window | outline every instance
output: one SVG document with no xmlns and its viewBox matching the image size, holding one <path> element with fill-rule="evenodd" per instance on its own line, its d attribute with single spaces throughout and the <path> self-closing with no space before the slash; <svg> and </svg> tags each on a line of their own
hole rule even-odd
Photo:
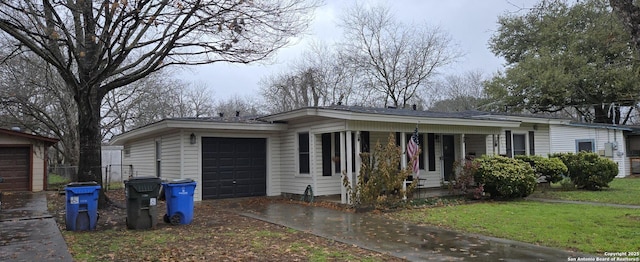
<svg viewBox="0 0 640 262">
<path fill-rule="evenodd" d="M 308 174 L 310 173 L 310 169 L 309 138 L 309 133 L 299 133 L 298 135 L 299 165 L 299 173 L 302 174 Z"/>
<path fill-rule="evenodd" d="M 526 155 L 526 135 L 524 134 L 513 134 L 513 154 L 514 156 L 519 155 Z"/>
<path fill-rule="evenodd" d="M 514 134 L 511 130 L 505 130 L 505 136 L 506 156 L 510 158 L 516 155 L 527 155 L 527 145 L 529 145 L 529 154 L 531 155 L 535 154 L 534 147 L 533 132 L 529 132 L 529 140 L 527 140 L 527 133 Z"/>
<path fill-rule="evenodd" d="M 361 152 L 368 153 L 370 152 L 370 135 L 369 131 L 361 131 L 360 136 Z"/>
<path fill-rule="evenodd" d="M 157 177 L 161 177 L 161 141 L 157 140 L 156 142 L 155 140 L 155 146 L 156 164 L 156 175 Z"/>
<path fill-rule="evenodd" d="M 126 158 L 130 157 L 130 151 L 131 153 L 130 147 L 131 146 L 128 145 L 124 146 L 123 150 L 124 156 Z"/>
<path fill-rule="evenodd" d="M 578 139 L 580 140 L 576 140 L 576 152 L 581 152 L 583 151 L 588 152 L 594 152 L 594 140 L 590 139 Z"/>
</svg>

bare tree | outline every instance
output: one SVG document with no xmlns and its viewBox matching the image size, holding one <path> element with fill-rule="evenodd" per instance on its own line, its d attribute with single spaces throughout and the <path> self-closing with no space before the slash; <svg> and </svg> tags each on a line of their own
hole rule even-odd
<svg viewBox="0 0 640 262">
<path fill-rule="evenodd" d="M 190 85 L 184 82 L 172 78 L 170 74 L 164 72 L 151 74 L 141 80 L 121 88 L 113 90 L 104 96 L 102 108 L 102 125 L 103 140 L 106 141 L 115 135 L 123 133 L 133 128 L 149 124 L 170 117 L 194 117 L 209 116 L 213 114 L 213 95 L 204 84 L 196 85 Z"/>
<path fill-rule="evenodd" d="M 255 98 L 249 97 L 241 97 L 236 95 L 229 98 L 225 100 L 220 100 L 215 104 L 214 109 L 220 116 L 221 113 L 223 117 L 246 116 L 256 116 L 268 113 L 261 108 L 263 108 L 262 103 Z"/>
<path fill-rule="evenodd" d="M 439 111 L 456 111 L 475 110 L 480 109 L 480 102 L 485 98 L 483 82 L 486 80 L 482 72 L 478 70 L 467 72 L 461 75 L 449 75 L 434 84 L 435 91 L 433 94 L 437 95 L 433 104 L 430 108 L 430 110 Z"/>
<path fill-rule="evenodd" d="M 209 117 L 214 115 L 214 104 L 213 100 L 214 94 L 208 88 L 205 83 L 199 83 L 189 87 L 184 94 L 187 104 L 191 106 L 190 114 L 187 116 L 200 117 Z"/>
<path fill-rule="evenodd" d="M 57 74 L 50 66 L 40 59 L 32 55 L 23 55 L 6 61 L 0 65 L 0 79 L 4 79 L 0 83 L 0 111 L 4 113 L 0 120 L 0 126 L 18 126 L 39 135 L 56 137 L 61 140 L 54 146 L 61 157 L 55 161 L 65 162 L 70 165 L 78 165 L 78 155 L 77 110 L 73 101 L 73 95 L 66 89 L 61 87 L 62 82 Z M 0 52 L 0 56 L 6 56 L 5 53 Z"/>
<path fill-rule="evenodd" d="M 342 44 L 351 66 L 364 71 L 369 79 L 370 88 L 385 96 L 384 104 L 399 107 L 405 107 L 416 94 L 417 88 L 426 88 L 426 82 L 435 75 L 438 69 L 455 61 L 461 55 L 452 49 L 452 42 L 449 36 L 438 28 L 433 28 L 426 25 L 404 24 L 397 21 L 391 13 L 388 7 L 382 6 L 376 6 L 368 8 L 358 5 L 354 5 L 342 14 L 340 26 L 344 29 L 345 39 Z"/>
<path fill-rule="evenodd" d="M 288 43 L 289 38 L 298 34 L 306 28 L 311 17 L 308 13 L 316 6 L 316 2 L 300 0 L 256 1 L 202 1 L 198 0 L 166 1 L 139 0 L 135 1 L 50 1 L 7 0 L 0 2 L 0 30 L 16 42 L 16 54 L 26 50 L 32 52 L 54 67 L 65 83 L 64 88 L 73 94 L 78 110 L 78 129 L 80 149 L 78 178 L 82 181 L 101 181 L 100 154 L 100 108 L 103 97 L 111 91 L 135 82 L 160 69 L 174 65 L 195 65 L 222 62 L 246 63 L 263 59 Z M 100 206 L 105 203 L 106 198 L 101 193 Z"/>
<path fill-rule="evenodd" d="M 361 75 L 357 69 L 345 66 L 345 61 L 339 53 L 339 49 L 333 48 L 321 43 L 312 43 L 307 51 L 302 54 L 300 58 L 291 64 L 291 71 L 267 77 L 261 81 L 261 93 L 266 103 L 266 108 L 273 113 L 286 111 L 309 106 L 322 106 L 334 104 L 356 104 L 362 101 L 363 96 L 359 96 L 355 89 L 361 79 Z"/>
<path fill-rule="evenodd" d="M 281 112 L 309 106 L 317 106 L 321 105 L 321 97 L 324 98 L 324 90 L 320 86 L 317 72 L 312 68 L 308 68 L 301 72 L 286 73 L 270 76 L 269 78 L 261 80 L 262 90 L 262 94 L 267 102 L 267 107 L 270 112 Z"/>
</svg>

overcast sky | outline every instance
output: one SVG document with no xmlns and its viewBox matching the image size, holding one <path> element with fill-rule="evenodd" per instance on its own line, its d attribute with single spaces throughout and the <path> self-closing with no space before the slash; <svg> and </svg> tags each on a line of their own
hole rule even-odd
<svg viewBox="0 0 640 262">
<path fill-rule="evenodd" d="M 438 26 L 442 30 L 450 35 L 459 50 L 465 54 L 458 63 L 441 70 L 441 75 L 462 74 L 471 70 L 480 70 L 489 76 L 503 67 L 503 60 L 493 55 L 488 48 L 488 41 L 497 28 L 497 17 L 508 12 L 517 12 L 524 8 L 531 7 L 538 1 L 533 0 L 383 0 L 381 2 L 389 6 L 398 19 L 404 22 L 426 23 L 432 26 Z M 341 37 L 341 31 L 336 25 L 337 19 L 345 6 L 351 5 L 353 1 L 343 0 L 325 0 L 325 5 L 316 10 L 314 21 L 306 35 L 297 39 L 293 45 L 279 51 L 273 59 L 268 63 L 248 65 L 219 63 L 211 65 L 204 65 L 188 68 L 180 73 L 180 78 L 195 84 L 204 84 L 214 91 L 216 101 L 223 100 L 236 95 L 243 97 L 249 96 L 258 97 L 260 88 L 258 83 L 261 79 L 270 75 L 286 71 L 291 62 L 308 47 L 308 43 L 315 39 L 330 43 Z"/>
</svg>

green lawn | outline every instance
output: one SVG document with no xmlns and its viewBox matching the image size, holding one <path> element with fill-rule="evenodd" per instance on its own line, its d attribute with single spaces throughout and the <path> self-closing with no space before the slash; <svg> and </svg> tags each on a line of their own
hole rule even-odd
<svg viewBox="0 0 640 262">
<path fill-rule="evenodd" d="M 70 182 L 68 179 L 62 176 L 55 174 L 50 173 L 47 177 L 48 177 L 48 183 L 51 184 L 65 184 Z"/>
<path fill-rule="evenodd" d="M 388 214 L 393 218 L 421 224 L 427 224 L 467 232 L 498 237 L 547 246 L 601 255 L 606 252 L 640 251 L 640 209 L 631 209 L 569 204 L 543 203 L 525 200 L 509 202 L 487 202 L 431 208 L 409 210 Z"/>
<path fill-rule="evenodd" d="M 616 178 L 609 184 L 610 188 L 605 188 L 600 191 L 588 191 L 584 190 L 566 191 L 561 191 L 559 185 L 552 185 L 552 189 L 538 190 L 531 196 L 533 197 L 559 199 L 568 200 L 585 201 L 620 204 L 640 205 L 640 178 Z"/>
</svg>

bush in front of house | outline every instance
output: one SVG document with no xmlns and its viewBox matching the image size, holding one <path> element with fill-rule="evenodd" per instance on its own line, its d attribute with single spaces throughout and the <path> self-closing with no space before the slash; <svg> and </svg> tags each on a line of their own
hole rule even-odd
<svg viewBox="0 0 640 262">
<path fill-rule="evenodd" d="M 599 190 L 604 187 L 608 187 L 608 183 L 612 181 L 618 173 L 618 168 L 617 163 L 607 158 L 601 157 L 596 153 L 582 152 L 577 153 L 557 153 L 550 156 L 560 159 L 568 168 L 568 175 L 573 183 L 579 188 L 590 190 Z"/>
<path fill-rule="evenodd" d="M 474 177 L 477 172 L 478 163 L 473 161 L 464 160 L 462 161 L 456 161 L 454 164 L 455 180 L 450 180 L 448 186 L 449 192 L 453 195 L 463 195 L 467 198 L 477 200 L 482 198 L 484 192 L 483 185 L 475 182 Z"/>
<path fill-rule="evenodd" d="M 358 181 L 354 181 L 356 185 L 352 185 L 346 176 L 343 176 L 343 185 L 347 188 L 352 201 L 353 206 L 357 208 L 375 208 L 382 209 L 395 208 L 404 204 L 403 198 L 407 192 L 403 189 L 404 180 L 413 173 L 410 167 L 399 169 L 401 158 L 401 149 L 395 143 L 395 135 L 391 132 L 387 144 L 383 145 L 377 142 L 371 153 L 361 153 L 362 162 Z M 416 182 L 406 187 L 409 192 L 415 188 Z"/>
<path fill-rule="evenodd" d="M 576 186 L 573 182 L 569 177 L 564 177 L 560 182 L 560 187 L 562 191 L 571 191 L 576 190 Z"/>
<path fill-rule="evenodd" d="M 521 160 L 530 164 L 534 171 L 534 174 L 539 178 L 544 176 L 546 181 L 552 183 L 557 183 L 563 179 L 563 175 L 567 174 L 568 170 L 567 166 L 558 158 L 549 158 L 536 155 L 526 156 L 528 155 L 519 155 L 514 158 L 520 160 Z"/>
<path fill-rule="evenodd" d="M 482 184 L 486 193 L 489 193 L 491 198 L 498 199 L 509 199 L 525 197 L 531 194 L 534 190 L 537 182 L 533 170 L 529 164 L 523 161 L 515 159 L 499 156 L 483 156 L 474 160 L 477 164 L 477 171 L 474 178 L 477 183 Z"/>
</svg>

